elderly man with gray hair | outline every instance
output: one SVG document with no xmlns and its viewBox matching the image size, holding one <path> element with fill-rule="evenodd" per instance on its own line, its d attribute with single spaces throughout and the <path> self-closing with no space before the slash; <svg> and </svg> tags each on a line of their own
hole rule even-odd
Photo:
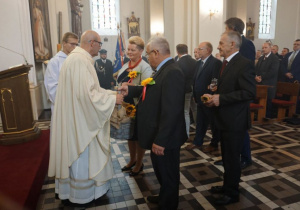
<svg viewBox="0 0 300 210">
<path fill-rule="evenodd" d="M 161 186 L 160 191 L 158 196 L 148 196 L 148 202 L 159 204 L 159 209 L 177 209 L 179 198 L 179 185 L 180 177 L 179 173 L 180 153 L 180 147 L 183 145 L 187 138 L 184 115 L 185 87 L 185 80 L 183 72 L 170 56 L 170 50 L 168 41 L 165 38 L 156 36 L 149 41 L 146 48 L 146 53 L 150 66 L 156 70 L 156 74 L 142 83 L 144 87 L 123 85 L 120 90 L 126 95 L 127 94 L 137 97 L 143 94 L 137 106 L 137 113 L 136 117 L 137 123 L 137 134 L 139 143 L 142 148 L 151 150 L 151 158 L 155 174 Z"/>
</svg>

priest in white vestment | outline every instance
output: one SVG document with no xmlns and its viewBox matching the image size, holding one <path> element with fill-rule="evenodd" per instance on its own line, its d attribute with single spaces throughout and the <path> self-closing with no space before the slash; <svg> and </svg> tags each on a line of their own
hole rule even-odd
<svg viewBox="0 0 300 210">
<path fill-rule="evenodd" d="M 55 191 L 62 200 L 67 199 L 71 202 L 81 204 L 87 203 L 104 195 L 109 189 L 108 181 L 113 177 L 113 168 L 111 159 L 110 144 L 110 117 L 114 108 L 115 104 L 121 104 L 123 100 L 123 96 L 112 91 L 101 88 L 94 68 L 94 61 L 91 57 L 97 55 L 102 45 L 100 36 L 94 31 L 86 31 L 81 38 L 81 46 L 74 49 L 69 55 L 63 64 L 60 73 L 56 96 L 52 121 L 50 146 L 49 177 L 55 176 Z"/>
</svg>

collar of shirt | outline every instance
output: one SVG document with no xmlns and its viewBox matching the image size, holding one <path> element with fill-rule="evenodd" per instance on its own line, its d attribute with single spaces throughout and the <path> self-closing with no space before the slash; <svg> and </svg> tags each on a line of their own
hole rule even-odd
<svg viewBox="0 0 300 210">
<path fill-rule="evenodd" d="M 188 55 L 189 54 L 185 54 L 181 55 L 181 57 L 180 58 Z"/>
<path fill-rule="evenodd" d="M 156 71 L 160 71 L 159 70 L 162 66 L 163 65 L 168 61 L 172 59 L 172 57 L 169 57 L 164 60 L 157 66 Z"/>
<path fill-rule="evenodd" d="M 240 52 L 238 51 L 232 54 L 226 59 L 224 60 L 227 60 L 228 64 L 232 58 L 237 54 Z"/>
<path fill-rule="evenodd" d="M 264 57 L 268 58 L 270 56 L 271 52 L 268 52 L 270 53 L 264 56 Z"/>
<path fill-rule="evenodd" d="M 202 59 L 203 65 L 204 65 L 207 60 L 211 55 L 211 54 L 208 56 L 203 60 Z M 201 60 L 201 59 L 200 58 L 200 60 Z"/>
<path fill-rule="evenodd" d="M 57 53 L 59 57 L 66 58 L 67 58 L 67 54 L 66 54 L 62 51 L 60 51 Z"/>
</svg>

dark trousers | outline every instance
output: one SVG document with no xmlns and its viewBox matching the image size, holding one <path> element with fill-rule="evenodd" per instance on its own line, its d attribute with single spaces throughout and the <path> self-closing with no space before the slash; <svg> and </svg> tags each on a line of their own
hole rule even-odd
<svg viewBox="0 0 300 210">
<path fill-rule="evenodd" d="M 225 192 L 223 193 L 226 195 L 233 198 L 238 198 L 239 196 L 239 184 L 241 173 L 240 159 L 240 155 L 242 150 L 243 144 L 245 137 L 246 130 L 244 131 L 220 131 L 221 137 L 221 145 L 222 157 L 224 169 L 224 175 L 223 173 L 224 180 L 223 187 Z"/>
<path fill-rule="evenodd" d="M 251 154 L 250 141 L 250 137 L 248 131 L 246 131 L 246 134 L 244 138 L 242 150 L 241 155 L 241 162 L 245 162 L 249 163 L 252 162 Z"/>
<path fill-rule="evenodd" d="M 194 144 L 198 146 L 199 146 L 203 145 L 204 139 L 205 136 L 208 128 L 209 123 L 211 128 L 212 134 L 211 145 L 215 147 L 219 146 L 218 145 L 219 139 L 219 132 L 216 127 L 214 122 L 212 113 L 212 109 L 202 104 L 198 104 L 197 107 L 197 117 L 196 130 L 196 134 L 193 143 Z"/>
<path fill-rule="evenodd" d="M 150 155 L 154 171 L 157 178 L 161 186 L 159 196 L 159 209 L 168 210 L 176 210 L 178 206 L 179 198 L 179 188 L 180 176 L 179 172 L 180 154 L 180 148 L 169 150 L 165 150 L 163 156 L 159 156 L 155 155 L 152 150 Z"/>
</svg>

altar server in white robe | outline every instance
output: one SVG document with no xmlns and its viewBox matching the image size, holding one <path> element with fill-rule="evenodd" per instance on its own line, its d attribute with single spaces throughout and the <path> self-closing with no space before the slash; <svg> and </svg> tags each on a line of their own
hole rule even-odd
<svg viewBox="0 0 300 210">
<path fill-rule="evenodd" d="M 46 91 L 51 102 L 51 112 L 53 113 L 55 99 L 57 86 L 58 84 L 59 74 L 63 63 L 67 57 L 69 53 L 73 51 L 78 44 L 78 36 L 75 34 L 71 32 L 66 32 L 68 33 L 65 33 L 62 39 L 62 50 L 60 51 L 48 62 L 44 78 L 44 83 Z"/>
<path fill-rule="evenodd" d="M 81 38 L 81 46 L 74 49 L 69 55 L 62 66 L 59 78 L 52 121 L 50 148 L 50 157 L 48 175 L 56 179 L 55 191 L 61 200 L 69 199 L 69 202 L 82 204 L 87 203 L 104 195 L 109 189 L 108 181 L 113 177 L 113 169 L 111 160 L 110 143 L 110 117 L 113 111 L 115 104 L 121 104 L 123 100 L 123 96 L 113 91 L 101 88 L 94 67 L 94 61 L 91 57 L 97 55 L 102 45 L 100 36 L 94 31 L 85 31 Z"/>
</svg>

